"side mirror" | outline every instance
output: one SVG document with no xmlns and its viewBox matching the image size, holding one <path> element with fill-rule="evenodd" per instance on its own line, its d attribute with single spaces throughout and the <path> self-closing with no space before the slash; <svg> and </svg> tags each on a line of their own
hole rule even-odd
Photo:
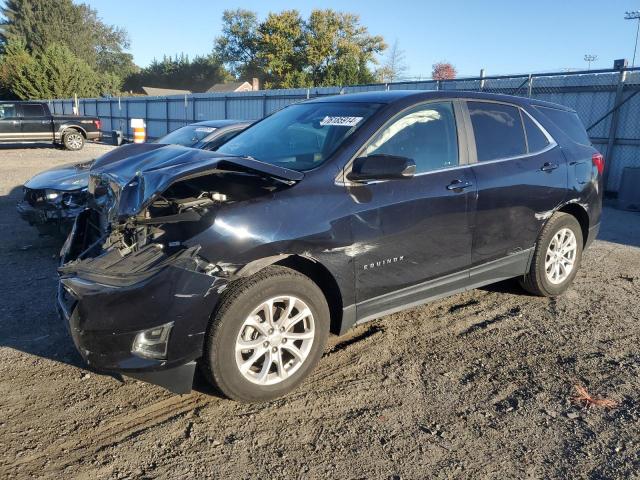
<svg viewBox="0 0 640 480">
<path fill-rule="evenodd" d="M 404 157 L 392 155 L 373 155 L 366 157 L 359 157 L 354 160 L 351 171 L 347 174 L 347 179 L 354 182 L 363 182 L 380 180 L 403 179 L 407 179 L 414 176 L 416 169 L 415 162 L 411 159 Z"/>
</svg>

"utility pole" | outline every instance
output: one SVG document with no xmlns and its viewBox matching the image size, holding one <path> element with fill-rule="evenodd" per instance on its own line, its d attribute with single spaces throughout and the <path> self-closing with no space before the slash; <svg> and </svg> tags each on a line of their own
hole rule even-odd
<svg viewBox="0 0 640 480">
<path fill-rule="evenodd" d="M 636 34 L 632 64 L 632 68 L 635 67 L 635 62 L 636 54 L 638 43 L 638 38 L 640 31 L 640 11 L 629 11 L 625 13 L 625 19 L 630 20 L 637 20 L 638 24 Z"/>
<path fill-rule="evenodd" d="M 584 57 L 584 61 L 588 62 L 588 70 L 590 70 L 590 67 L 591 63 L 597 61 L 598 57 L 597 55 L 589 54 L 585 54 Z"/>
</svg>

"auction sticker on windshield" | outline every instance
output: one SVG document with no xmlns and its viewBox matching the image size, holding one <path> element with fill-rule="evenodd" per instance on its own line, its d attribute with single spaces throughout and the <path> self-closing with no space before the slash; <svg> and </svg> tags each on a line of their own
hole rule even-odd
<svg viewBox="0 0 640 480">
<path fill-rule="evenodd" d="M 216 129 L 217 128 L 209 127 L 198 127 L 194 130 L 197 132 L 211 133 L 215 131 Z"/>
<path fill-rule="evenodd" d="M 357 125 L 364 117 L 352 116 L 325 116 L 323 120 L 320 123 L 321 126 L 345 126 L 352 127 Z"/>
</svg>

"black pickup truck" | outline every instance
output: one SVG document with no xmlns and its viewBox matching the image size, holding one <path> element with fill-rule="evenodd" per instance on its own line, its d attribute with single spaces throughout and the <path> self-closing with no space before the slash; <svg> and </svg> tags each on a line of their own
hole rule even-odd
<svg viewBox="0 0 640 480">
<path fill-rule="evenodd" d="M 62 144 L 67 150 L 78 150 L 82 149 L 86 140 L 97 140 L 101 138 L 100 126 L 100 120 L 96 117 L 72 115 L 52 115 L 46 103 L 27 101 L 23 102 L 13 101 L 1 101 L 0 106 L 0 143 L 37 142 L 49 142 L 53 144 Z"/>
</svg>

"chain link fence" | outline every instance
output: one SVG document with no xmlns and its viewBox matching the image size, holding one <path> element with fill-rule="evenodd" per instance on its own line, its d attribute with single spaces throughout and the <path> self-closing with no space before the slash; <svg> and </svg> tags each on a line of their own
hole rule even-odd
<svg viewBox="0 0 640 480">
<path fill-rule="evenodd" d="M 196 94 L 162 97 L 122 97 L 87 99 L 79 99 L 79 113 L 100 117 L 104 131 L 121 130 L 126 138 L 131 138 L 130 118 L 141 118 L 145 120 L 149 139 L 157 138 L 186 124 L 204 120 L 221 119 L 257 120 L 292 103 L 322 96 L 378 90 L 455 90 L 478 91 L 523 96 L 565 105 L 576 110 L 585 125 L 593 143 L 605 156 L 608 164 L 605 171 L 607 191 L 617 192 L 624 167 L 640 167 L 640 68 L 621 70 L 599 70 L 576 72 L 465 78 L 439 81 L 433 80 L 354 86 L 275 90 L 220 94 Z M 53 112 L 69 114 L 73 112 L 74 102 L 68 99 L 48 101 Z"/>
</svg>

